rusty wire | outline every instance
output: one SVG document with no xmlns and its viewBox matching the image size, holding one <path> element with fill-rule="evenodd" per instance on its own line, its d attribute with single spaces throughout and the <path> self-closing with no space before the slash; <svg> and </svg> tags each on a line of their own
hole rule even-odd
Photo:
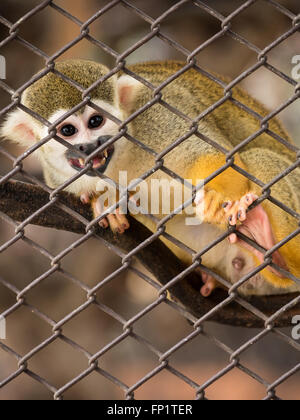
<svg viewBox="0 0 300 420">
<path fill-rule="evenodd" d="M 101 218 L 105 217 L 109 211 L 91 223 L 59 201 L 58 195 L 68 185 L 92 169 L 89 163 L 93 156 L 86 157 L 86 168 L 54 191 L 23 169 L 23 160 L 52 138 L 68 147 L 72 147 L 57 136 L 56 125 L 51 124 L 21 104 L 21 94 L 25 89 L 48 73 L 52 71 L 82 92 L 82 102 L 67 114 L 70 115 L 87 104 L 99 110 L 98 106 L 90 102 L 89 93 L 95 85 L 86 90 L 79 86 L 55 69 L 55 61 L 75 45 L 85 39 L 110 55 L 115 61 L 115 67 L 96 84 L 101 83 L 121 70 L 147 86 L 153 93 L 153 99 L 146 107 L 160 104 L 190 124 L 190 130 L 161 153 L 156 153 L 143 144 L 143 139 L 135 139 L 127 131 L 128 124 L 145 110 L 145 106 L 123 123 L 100 108 L 107 116 L 119 125 L 119 133 L 110 142 L 114 143 L 123 136 L 155 157 L 155 165 L 141 176 L 141 180 L 160 170 L 179 181 L 185 181 L 164 165 L 164 156 L 194 134 L 212 145 L 226 156 L 226 165 L 206 179 L 206 184 L 230 166 L 263 189 L 263 194 L 259 202 L 269 200 L 295 218 L 300 222 L 300 215 L 271 196 L 271 187 L 294 169 L 300 166 L 300 150 L 270 130 L 268 122 L 300 97 L 299 84 L 269 63 L 267 54 L 300 29 L 300 14 L 296 15 L 274 0 L 262 0 L 290 19 L 290 29 L 262 50 L 232 29 L 232 23 L 245 9 L 249 8 L 259 0 L 247 0 L 228 16 L 224 16 L 201 0 L 181 0 L 155 20 L 128 0 L 109 0 L 106 5 L 84 23 L 51 0 L 44 0 L 14 24 L 0 15 L 0 23 L 8 28 L 10 34 L 0 44 L 1 48 L 15 40 L 45 61 L 44 72 L 34 76 L 16 91 L 0 80 L 0 87 L 12 97 L 11 103 L 0 111 L 0 118 L 17 106 L 49 128 L 49 135 L 17 158 L 0 145 L 0 153 L 12 162 L 13 169 L 0 179 L 1 186 L 18 174 L 49 193 L 49 202 L 20 224 L 0 212 L 0 217 L 15 229 L 15 236 L 0 247 L 0 252 L 4 252 L 19 240 L 25 242 L 49 260 L 50 268 L 21 291 L 0 276 L 0 284 L 15 294 L 17 302 L 1 315 L 7 318 L 20 308 L 27 308 L 52 329 L 51 335 L 25 355 L 20 355 L 0 340 L 0 349 L 16 359 L 17 369 L 0 383 L 1 389 L 24 373 L 49 390 L 56 400 L 62 399 L 67 390 L 92 373 L 96 373 L 108 379 L 122 390 L 126 399 L 134 399 L 135 391 L 161 371 L 166 370 L 191 387 L 197 399 L 206 399 L 206 389 L 234 369 L 239 369 L 264 386 L 266 391 L 266 399 L 281 399 L 277 394 L 277 387 L 300 370 L 299 364 L 272 383 L 241 363 L 241 355 L 262 338 L 272 333 L 299 351 L 300 346 L 288 336 L 274 327 L 274 323 L 287 308 L 298 304 L 299 298 L 286 305 L 270 317 L 264 314 L 237 294 L 237 289 L 254 275 L 253 271 L 233 286 L 219 275 L 218 280 L 229 289 L 228 298 L 199 319 L 168 298 L 167 289 L 184 279 L 195 268 L 200 267 L 210 274 L 215 274 L 201 264 L 201 256 L 224 239 L 224 234 L 201 253 L 196 253 L 165 233 L 165 225 L 176 213 L 178 209 L 162 221 L 150 216 L 156 222 L 157 230 L 153 235 L 128 254 L 113 245 L 110 249 L 122 259 L 122 267 L 112 273 L 92 289 L 63 269 L 61 263 L 66 255 L 93 236 L 102 241 L 95 233 L 94 228 Z M 264 132 L 297 154 L 297 158 L 290 168 L 267 185 L 235 164 L 234 155 L 242 148 Z M 161 92 L 163 88 L 190 69 L 194 69 L 212 80 L 224 89 L 224 97 L 219 101 L 193 120 L 163 100 Z M 281 78 L 295 89 L 294 95 L 265 118 L 232 97 L 232 89 L 247 77 L 263 67 Z M 198 123 L 226 101 L 230 101 L 258 120 L 261 128 L 231 151 L 226 150 L 213 140 L 203 135 L 198 129 Z M 166 285 L 162 286 L 131 265 L 134 256 L 145 246 L 163 236 L 190 253 L 193 258 L 193 264 Z M 153 38 L 159 38 L 186 57 L 186 65 L 158 88 L 126 68 L 126 60 L 128 56 Z M 26 236 L 25 228 L 38 216 L 54 204 L 86 226 L 86 233 L 58 255 L 54 255 Z M 130 319 L 125 319 L 98 299 L 96 293 L 106 284 L 110 282 L 122 272 L 129 269 L 157 290 L 157 300 Z M 26 301 L 26 294 L 55 272 L 59 273 L 84 291 L 87 296 L 86 301 L 75 310 L 59 321 L 54 320 Z M 203 335 L 228 355 L 229 364 L 203 384 L 196 383 L 181 372 L 173 367 L 169 360 L 171 356 L 199 335 Z M 257 54 L 257 62 L 228 84 L 201 68 L 197 62 L 197 55 L 217 40 L 225 36 L 230 37 Z M 233 301 L 245 308 L 264 322 L 265 328 L 238 349 L 233 349 L 205 332 L 204 322 Z M 20 29 L 26 21 L 40 12 L 51 8 L 80 27 L 80 34 L 54 54 L 50 56 L 20 36 Z M 124 384 L 120 379 L 99 367 L 101 357 L 129 336 L 150 350 L 157 358 L 157 367 L 133 385 Z M 28 368 L 28 363 L 32 357 L 56 340 L 61 340 L 86 357 L 87 369 L 59 388 Z M 149 33 L 121 54 L 99 40 L 90 35 L 89 26 L 105 14 L 120 5 L 137 16 L 149 25 Z M 144 337 L 135 333 L 134 326 L 137 321 L 161 304 L 170 305 L 193 324 L 194 331 L 163 353 Z M 64 334 L 64 326 L 91 305 L 115 319 L 123 328 L 123 333 L 93 355 Z M 217 19 L 220 25 L 220 31 L 191 52 L 161 30 L 161 24 L 173 13 L 190 4 Z M 254 272 L 259 272 L 269 265 L 273 265 L 272 254 L 277 250 L 278 245 L 266 253 L 264 262 Z M 281 247 L 300 233 L 299 228 L 281 242 Z M 300 283 L 291 273 L 284 273 L 293 280 Z M 190 185 L 194 193 L 197 189 Z M 116 203 L 112 211 L 121 203 Z"/>
</svg>

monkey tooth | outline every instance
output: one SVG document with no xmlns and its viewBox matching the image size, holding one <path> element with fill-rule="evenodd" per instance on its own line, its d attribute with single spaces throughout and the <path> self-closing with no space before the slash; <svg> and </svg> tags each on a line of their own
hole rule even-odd
<svg viewBox="0 0 300 420">
<path fill-rule="evenodd" d="M 90 168 L 92 165 L 92 169 L 97 171 L 104 172 L 106 169 L 114 153 L 114 147 L 110 146 L 106 149 L 100 153 L 93 157 L 89 156 L 93 153 L 93 146 L 89 149 L 83 147 L 80 144 L 77 148 L 82 152 L 86 153 L 87 157 L 89 157 L 88 164 L 86 161 L 88 160 L 80 156 L 76 156 L 76 153 L 69 151 L 66 152 L 66 157 L 71 167 L 76 170 L 80 171 L 86 168 Z M 86 171 L 86 175 L 91 176 L 97 176 L 96 172 L 91 170 Z M 98 145 L 99 147 L 98 141 L 95 145 L 95 150 Z"/>
</svg>

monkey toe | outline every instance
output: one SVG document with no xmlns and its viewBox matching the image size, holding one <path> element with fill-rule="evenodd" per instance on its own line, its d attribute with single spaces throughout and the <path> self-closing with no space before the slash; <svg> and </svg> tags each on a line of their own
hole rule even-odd
<svg viewBox="0 0 300 420">
<path fill-rule="evenodd" d="M 109 227 L 109 223 L 107 219 L 108 218 L 106 218 L 102 219 L 99 223 L 99 226 L 104 229 L 107 229 Z"/>
<path fill-rule="evenodd" d="M 119 224 L 124 230 L 124 231 L 129 229 L 130 227 L 130 225 L 126 216 L 120 212 L 120 209 L 117 209 L 116 212 L 116 217 Z"/>
<path fill-rule="evenodd" d="M 204 284 L 202 288 L 200 290 L 201 295 L 204 297 L 209 297 L 215 289 L 219 287 L 219 283 L 210 275 L 206 273 L 201 271 L 202 279 L 202 280 Z"/>
</svg>

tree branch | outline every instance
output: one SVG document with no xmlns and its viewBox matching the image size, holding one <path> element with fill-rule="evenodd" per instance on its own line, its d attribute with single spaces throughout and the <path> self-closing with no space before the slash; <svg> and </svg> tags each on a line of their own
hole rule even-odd
<svg viewBox="0 0 300 420">
<path fill-rule="evenodd" d="M 49 194 L 42 189 L 36 186 L 15 181 L 10 181 L 0 186 L 0 211 L 16 221 L 22 222 L 49 202 Z M 170 289 L 171 294 L 199 319 L 228 297 L 226 291 L 218 290 L 209 298 L 203 298 L 200 294 L 201 281 L 197 273 L 192 273 Z M 140 250 L 135 256 L 164 286 L 186 268 L 177 258 L 159 239 Z M 46 209 L 31 221 L 32 224 L 81 234 L 85 234 L 85 225 L 64 210 L 59 205 L 55 204 Z M 132 218 L 130 218 L 131 228 L 126 234 L 117 236 L 113 235 L 110 230 L 97 229 L 96 234 L 112 245 L 117 246 L 126 252 L 130 252 L 152 235 L 148 229 Z M 217 311 L 208 319 L 218 322 L 235 326 L 256 327 L 264 327 L 264 322 L 250 311 L 245 309 L 239 304 L 234 302 Z M 299 294 L 290 294 L 283 296 L 253 297 L 246 301 L 254 306 L 268 317 L 277 312 L 280 308 L 299 296 Z M 58 201 L 88 220 L 92 220 L 92 214 L 89 206 L 85 206 L 75 196 L 65 193 L 61 193 Z M 300 314 L 300 304 L 283 312 L 274 324 L 278 326 L 291 326 L 292 316 Z"/>
</svg>

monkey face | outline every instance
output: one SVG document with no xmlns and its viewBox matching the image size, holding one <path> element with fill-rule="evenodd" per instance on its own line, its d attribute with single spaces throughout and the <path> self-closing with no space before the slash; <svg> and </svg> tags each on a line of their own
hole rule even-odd
<svg viewBox="0 0 300 420">
<path fill-rule="evenodd" d="M 46 125 L 42 125 L 21 109 L 15 109 L 0 128 L 0 135 L 29 149 L 36 143 L 41 141 L 41 145 L 36 151 L 43 168 L 45 181 L 52 188 L 57 188 L 72 180 L 64 189 L 79 196 L 84 192 L 96 192 L 101 179 L 95 175 L 104 173 L 108 177 L 118 182 L 118 171 L 134 167 L 137 163 L 141 164 L 142 160 L 131 162 L 134 154 L 128 153 L 128 141 L 123 137 L 97 154 L 96 150 L 119 133 L 118 125 L 102 114 L 112 115 L 122 121 L 135 111 L 135 99 L 143 86 L 133 78 L 123 74 L 118 80 L 117 76 L 111 78 L 92 91 L 92 102 L 104 110 L 103 114 L 96 111 L 91 107 L 87 106 L 63 120 L 64 116 L 72 109 L 82 101 L 82 94 L 51 74 L 44 77 L 25 91 L 22 96 L 22 104 L 43 117 L 56 127 L 57 135 L 55 139 L 44 140 L 49 138 L 49 130 Z M 84 61 L 74 61 L 57 63 L 57 69 L 81 85 L 88 88 L 106 74 L 109 70 L 98 64 Z M 88 169 L 85 174 L 78 177 L 78 172 L 83 171 L 87 166 L 86 157 L 96 152 L 89 161 L 89 165 L 93 164 L 93 170 Z M 66 146 L 66 142 L 73 146 L 69 150 Z M 64 141 L 59 141 L 58 137 Z"/>
<path fill-rule="evenodd" d="M 74 148 L 68 149 L 57 141 L 53 139 L 46 143 L 40 150 L 40 156 L 44 167 L 50 165 L 59 185 L 71 178 L 78 172 L 85 168 L 86 165 L 84 155 L 89 156 L 106 143 L 118 133 L 118 125 L 96 111 L 92 107 L 87 106 L 80 112 L 70 116 L 57 126 L 57 136 L 70 143 Z M 92 158 L 93 171 L 89 171 L 70 186 L 69 191 L 76 192 L 82 189 L 94 190 L 95 184 L 99 179 L 96 172 L 100 173 L 104 173 L 107 169 L 118 145 L 110 145 Z M 94 102 L 100 107 L 116 117 L 121 118 L 120 112 L 108 103 L 99 100 Z M 66 114 L 67 110 L 63 109 L 50 116 L 49 121 L 53 123 Z M 46 137 L 47 133 L 47 128 L 45 127 L 41 137 Z"/>
</svg>

